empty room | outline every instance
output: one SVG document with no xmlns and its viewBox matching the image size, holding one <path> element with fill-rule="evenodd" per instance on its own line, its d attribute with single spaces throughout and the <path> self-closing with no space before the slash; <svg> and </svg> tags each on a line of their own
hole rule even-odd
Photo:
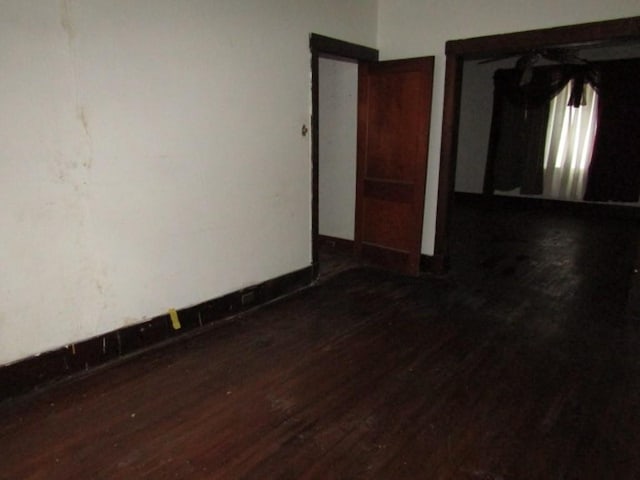
<svg viewBox="0 0 640 480">
<path fill-rule="evenodd" d="M 632 479 L 640 477 L 640 104 L 635 90 L 640 66 L 640 6 L 636 1 L 412 0 L 1 0 L 0 5 L 0 178 L 2 245 L 0 249 L 0 479 L 138 478 L 293 479 Z"/>
</svg>

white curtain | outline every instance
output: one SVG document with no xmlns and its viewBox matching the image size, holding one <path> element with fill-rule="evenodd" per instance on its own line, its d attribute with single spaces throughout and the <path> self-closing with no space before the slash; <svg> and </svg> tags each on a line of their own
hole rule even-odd
<svg viewBox="0 0 640 480">
<path fill-rule="evenodd" d="M 569 200 L 583 200 L 597 125 L 597 107 L 598 99 L 595 90 L 589 85 L 585 83 L 583 92 L 582 105 L 578 108 L 568 106 L 573 80 L 551 101 L 546 140 L 544 163 L 544 189 L 542 193 L 546 196 Z"/>
</svg>

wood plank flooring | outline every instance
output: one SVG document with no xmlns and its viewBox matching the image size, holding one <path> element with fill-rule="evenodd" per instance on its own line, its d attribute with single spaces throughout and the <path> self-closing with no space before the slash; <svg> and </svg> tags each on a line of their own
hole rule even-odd
<svg viewBox="0 0 640 480">
<path fill-rule="evenodd" d="M 640 479 L 640 334 L 632 300 L 638 226 L 630 221 L 569 217 L 557 212 L 487 210 L 469 205 L 456 210 L 452 273 L 442 278 L 407 278 L 368 268 L 354 268 L 324 279 L 317 286 L 195 336 L 35 394 L 0 404 L 0 479 L 134 478 L 307 479 Z"/>
</svg>

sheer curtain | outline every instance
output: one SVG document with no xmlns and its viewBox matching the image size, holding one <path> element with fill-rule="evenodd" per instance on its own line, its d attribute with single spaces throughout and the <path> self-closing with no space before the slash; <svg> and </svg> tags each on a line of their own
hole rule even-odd
<svg viewBox="0 0 640 480">
<path fill-rule="evenodd" d="M 570 105 L 571 93 L 574 87 L 574 81 L 570 81 L 551 101 L 545 146 L 544 163 L 544 183 L 543 192 L 545 196 L 569 200 L 583 200 L 585 192 L 597 125 L 598 97 L 594 89 L 586 82 L 583 87 L 581 105 L 577 108 Z"/>
</svg>

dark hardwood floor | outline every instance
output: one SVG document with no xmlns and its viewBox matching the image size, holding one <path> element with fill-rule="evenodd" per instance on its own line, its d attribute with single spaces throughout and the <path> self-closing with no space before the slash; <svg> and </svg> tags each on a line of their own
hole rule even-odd
<svg viewBox="0 0 640 480">
<path fill-rule="evenodd" d="M 349 250 L 344 248 L 337 247 L 328 243 L 320 244 L 319 253 L 319 262 L 320 266 L 319 270 L 318 283 L 322 283 L 339 273 L 365 265 L 365 261 L 360 261 L 353 253 L 353 249 Z"/>
<path fill-rule="evenodd" d="M 640 479 L 640 338 L 633 273 L 636 257 L 637 225 L 634 221 L 569 216 L 557 211 L 502 209 L 468 204 L 455 209 L 452 271 L 445 277 L 408 278 L 365 267 L 343 270 L 324 278 L 316 286 L 197 335 L 46 390 L 0 404 L 0 479 L 197 478 L 316 479 Z"/>
</svg>

